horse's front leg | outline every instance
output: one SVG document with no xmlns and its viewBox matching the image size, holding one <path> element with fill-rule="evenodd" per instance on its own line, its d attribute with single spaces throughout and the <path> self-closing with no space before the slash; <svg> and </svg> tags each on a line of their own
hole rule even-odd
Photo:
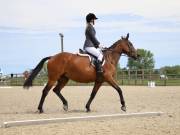
<svg viewBox="0 0 180 135">
<path fill-rule="evenodd" d="M 126 111 L 126 107 L 123 95 L 121 88 L 119 87 L 117 83 L 114 79 L 113 77 L 109 79 L 108 80 L 107 82 L 114 88 L 115 88 L 119 95 L 121 104 L 122 106 L 121 105 L 121 110 Z"/>
<path fill-rule="evenodd" d="M 87 112 L 90 112 L 90 105 L 96 94 L 102 84 L 102 82 L 95 82 L 95 84 L 89 99 L 86 105 Z"/>
</svg>

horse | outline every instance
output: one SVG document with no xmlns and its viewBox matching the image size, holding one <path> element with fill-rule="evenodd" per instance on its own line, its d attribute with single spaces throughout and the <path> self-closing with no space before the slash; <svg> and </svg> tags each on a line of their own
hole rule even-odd
<svg viewBox="0 0 180 135">
<path fill-rule="evenodd" d="M 94 86 L 89 99 L 85 107 L 87 112 L 91 111 L 90 107 L 91 103 L 95 97 L 96 94 L 104 82 L 106 82 L 111 86 L 118 92 L 120 100 L 121 106 L 122 104 L 121 109 L 122 111 L 126 111 L 126 107 L 122 91 L 120 87 L 118 85 L 115 79 L 114 79 L 116 71 L 116 68 L 121 55 L 124 54 L 136 60 L 138 56 L 137 52 L 133 45 L 129 40 L 129 32 L 126 37 L 121 37 L 121 39 L 116 42 L 111 46 L 103 51 L 104 58 L 106 62 L 105 63 L 103 67 L 103 78 L 101 81 L 97 81 L 96 78 L 96 73 L 95 69 L 91 64 L 88 57 L 79 56 L 79 55 L 67 52 L 64 52 L 56 54 L 56 55 L 43 58 L 35 68 L 30 75 L 25 81 L 23 87 L 28 89 L 28 88 L 32 86 L 33 82 L 34 77 L 35 78 L 42 68 L 44 63 L 48 60 L 47 66 L 48 72 L 48 81 L 42 92 L 42 95 L 39 103 L 38 110 L 39 113 L 43 113 L 43 104 L 46 97 L 51 88 L 55 85 L 54 89 L 53 87 L 53 92 L 57 95 L 62 102 L 63 104 L 63 108 L 66 112 L 68 109 L 68 103 L 67 101 L 61 93 L 62 88 L 65 86 L 70 79 L 75 81 L 78 82 L 85 83 L 94 82 Z"/>
</svg>

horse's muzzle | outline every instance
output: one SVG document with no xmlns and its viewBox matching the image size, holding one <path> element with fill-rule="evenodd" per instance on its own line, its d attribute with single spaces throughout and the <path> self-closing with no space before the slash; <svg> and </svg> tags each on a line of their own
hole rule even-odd
<svg viewBox="0 0 180 135">
<path fill-rule="evenodd" d="M 131 54 L 131 59 L 132 57 L 135 61 L 136 60 L 140 58 L 140 55 L 135 53 L 132 55 Z"/>
</svg>

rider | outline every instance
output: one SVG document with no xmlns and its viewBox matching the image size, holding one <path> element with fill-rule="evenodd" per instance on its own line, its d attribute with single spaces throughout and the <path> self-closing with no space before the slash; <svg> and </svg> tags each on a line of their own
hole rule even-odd
<svg viewBox="0 0 180 135">
<path fill-rule="evenodd" d="M 103 46 L 101 46 L 99 41 L 97 40 L 96 35 L 95 37 L 96 32 L 93 26 L 94 24 L 95 26 L 95 20 L 99 19 L 94 15 L 96 14 L 90 13 L 88 15 L 87 13 L 86 20 L 87 24 L 85 32 L 86 39 L 84 45 L 84 47 L 83 47 L 85 51 L 86 51 L 97 58 L 96 63 L 97 80 L 100 80 L 98 79 L 102 78 L 103 69 L 101 63 L 102 65 L 103 55 L 99 49 L 100 48 L 102 49 Z"/>
</svg>

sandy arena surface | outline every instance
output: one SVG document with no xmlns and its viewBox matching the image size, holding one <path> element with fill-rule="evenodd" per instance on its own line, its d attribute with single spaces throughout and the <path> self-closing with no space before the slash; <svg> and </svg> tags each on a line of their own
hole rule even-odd
<svg viewBox="0 0 180 135">
<path fill-rule="evenodd" d="M 127 113 L 134 112 L 162 112 L 166 113 L 160 116 L 149 117 L 121 118 L 109 120 L 104 120 L 84 121 L 50 124 L 27 126 L 4 128 L 0 128 L 0 135 L 180 135 L 180 87 L 158 87 L 152 88 L 141 86 L 121 86 L 123 91 L 127 107 Z M 91 86 L 66 86 L 62 92 L 69 104 L 69 111 L 65 112 L 62 107 L 62 103 L 61 103 L 56 95 L 51 91 L 47 97 L 44 106 L 45 114 L 39 114 L 35 113 L 41 96 L 42 88 L 44 87 L 34 87 L 29 90 L 25 90 L 21 87 L 5 88 L 0 88 L 0 124 L 5 121 L 48 118 L 57 117 L 83 116 L 92 115 L 123 113 L 120 109 L 119 97 L 115 90 L 109 86 L 103 86 L 99 91 L 94 101 L 92 102 L 91 107 L 92 112 L 88 113 L 85 112 L 85 105 L 90 95 L 92 88 Z"/>
</svg>

